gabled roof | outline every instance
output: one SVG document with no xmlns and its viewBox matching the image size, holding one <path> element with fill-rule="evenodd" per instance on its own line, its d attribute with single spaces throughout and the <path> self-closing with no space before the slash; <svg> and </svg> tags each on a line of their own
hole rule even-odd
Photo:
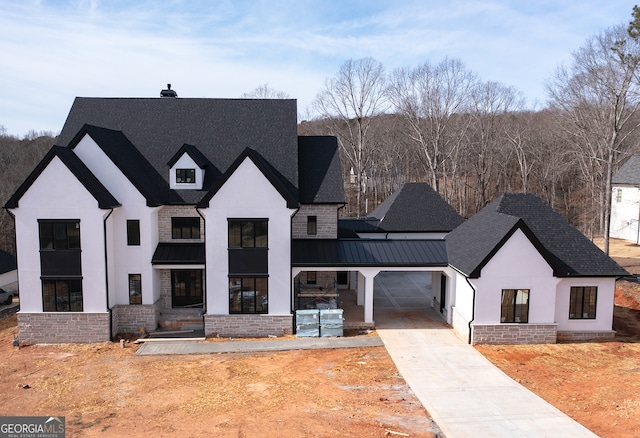
<svg viewBox="0 0 640 438">
<path fill-rule="evenodd" d="M 337 139 L 329 136 L 298 136 L 299 202 L 303 204 L 318 203 L 346 203 L 345 199 Z"/>
<path fill-rule="evenodd" d="M 378 227 L 380 232 L 449 232 L 465 221 L 441 196 L 426 183 L 405 183 L 400 189 L 396 191 L 371 213 L 372 217 L 379 219 Z"/>
<path fill-rule="evenodd" d="M 322 267 L 361 266 L 382 267 L 387 266 L 408 267 L 423 266 L 442 267 L 447 266 L 447 254 L 445 241 L 439 240 L 388 240 L 366 239 L 346 239 L 340 240 L 326 239 L 293 239 L 292 244 L 292 266 L 305 267 Z"/>
<path fill-rule="evenodd" d="M 109 158 L 136 188 L 146 200 L 147 206 L 156 206 L 166 203 L 182 203 L 183 201 L 174 191 L 170 190 L 164 179 L 122 132 L 90 125 L 84 125 L 69 144 L 69 148 L 74 149 L 85 136 L 89 135 Z"/>
<path fill-rule="evenodd" d="M 259 153 L 276 171 L 284 186 L 296 187 L 298 183 L 297 101 L 290 99 L 238 99 L 162 98 L 80 98 L 75 99 L 59 138 L 60 144 L 68 145 L 85 124 L 102 127 L 114 131 L 120 131 L 135 147 L 165 183 L 163 187 L 169 188 L 169 174 L 167 164 L 184 144 L 194 145 L 216 168 L 225 173 L 247 146 Z M 167 199 L 165 203 L 183 202 L 197 204 L 207 191 L 180 191 L 180 196 Z M 177 196 L 177 192 L 165 191 L 165 195 Z"/>
<path fill-rule="evenodd" d="M 115 198 L 76 155 L 71 149 L 65 147 L 53 146 L 5 205 L 5 208 L 18 208 L 19 201 L 55 157 L 59 158 L 61 161 L 98 202 L 99 208 L 104 209 L 114 208 L 121 205 Z"/>
<path fill-rule="evenodd" d="M 634 155 L 629 158 L 612 177 L 612 183 L 614 184 L 635 185 L 640 186 L 640 156 Z"/>
<path fill-rule="evenodd" d="M 199 168 L 203 169 L 212 166 L 212 164 L 207 157 L 204 156 L 195 146 L 185 143 L 168 162 L 167 165 L 169 168 L 173 167 L 176 162 L 186 153 L 195 163 Z"/>
<path fill-rule="evenodd" d="M 198 204 L 199 209 L 208 207 L 210 201 L 242 163 L 246 158 L 250 159 L 285 200 L 288 208 L 295 208 L 298 206 L 297 199 L 297 189 L 286 182 L 275 168 L 257 152 L 247 147 L 237 158 L 224 174 L 216 181 L 214 185 L 201 200 Z"/>
<path fill-rule="evenodd" d="M 471 278 L 479 277 L 482 269 L 494 255 L 518 229 L 522 230 L 553 270 L 555 277 L 625 276 L 629 274 L 536 195 L 529 194 L 506 194 L 501 196 L 447 235 L 446 239 L 450 265 Z"/>
</svg>

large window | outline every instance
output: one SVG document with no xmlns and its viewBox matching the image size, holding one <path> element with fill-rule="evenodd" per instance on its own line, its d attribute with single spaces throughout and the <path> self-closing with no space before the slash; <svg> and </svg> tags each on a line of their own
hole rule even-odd
<svg viewBox="0 0 640 438">
<path fill-rule="evenodd" d="M 529 289 L 502 289 L 501 314 L 501 323 L 528 323 L 529 301 Z"/>
<path fill-rule="evenodd" d="M 229 220 L 229 248 L 268 248 L 268 220 Z"/>
<path fill-rule="evenodd" d="M 127 245 L 132 246 L 140 246 L 140 220 L 127 220 Z"/>
<path fill-rule="evenodd" d="M 74 220 L 70 221 L 64 220 L 39 220 L 40 250 L 73 250 L 80 249 L 80 225 L 79 220 Z"/>
<path fill-rule="evenodd" d="M 569 319 L 596 319 L 597 287 L 591 286 L 586 287 L 571 287 L 570 292 L 570 298 Z"/>
<path fill-rule="evenodd" d="M 176 169 L 176 183 L 183 183 L 192 184 L 196 182 L 195 179 L 195 169 Z"/>
<path fill-rule="evenodd" d="M 141 278 L 141 274 L 129 274 L 129 300 L 131 305 L 142 304 L 142 297 Z"/>
<path fill-rule="evenodd" d="M 200 239 L 200 217 L 172 217 L 172 239 Z"/>
<path fill-rule="evenodd" d="M 43 309 L 44 312 L 83 312 L 82 279 L 64 279 L 50 280 L 42 279 Z"/>
<path fill-rule="evenodd" d="M 229 279 L 229 312 L 232 314 L 253 314 L 268 313 L 268 278 L 264 277 L 233 277 Z"/>
</svg>

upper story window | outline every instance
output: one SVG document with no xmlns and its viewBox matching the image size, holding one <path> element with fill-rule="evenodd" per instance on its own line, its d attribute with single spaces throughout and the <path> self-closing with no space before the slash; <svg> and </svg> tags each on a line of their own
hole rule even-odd
<svg viewBox="0 0 640 438">
<path fill-rule="evenodd" d="M 316 235 L 317 233 L 317 216 L 308 216 L 307 219 L 307 234 L 310 235 Z"/>
<path fill-rule="evenodd" d="M 172 229 L 172 239 L 200 239 L 200 217 L 171 217 Z"/>
<path fill-rule="evenodd" d="M 622 189 L 617 189 L 616 194 L 616 202 L 619 203 L 622 201 Z"/>
<path fill-rule="evenodd" d="M 268 220 L 229 220 L 229 248 L 268 248 Z"/>
<path fill-rule="evenodd" d="M 196 182 L 195 169 L 191 168 L 189 169 L 176 169 L 176 184 L 193 184 Z"/>
<path fill-rule="evenodd" d="M 64 220 L 39 220 L 40 250 L 80 250 L 80 225 L 79 220 L 66 221 Z"/>
<path fill-rule="evenodd" d="M 132 246 L 140 246 L 140 220 L 127 220 L 127 245 Z"/>
</svg>

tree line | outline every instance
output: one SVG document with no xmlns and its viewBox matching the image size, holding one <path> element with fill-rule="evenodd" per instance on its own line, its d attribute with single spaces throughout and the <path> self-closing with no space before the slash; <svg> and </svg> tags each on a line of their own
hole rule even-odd
<svg viewBox="0 0 640 438">
<path fill-rule="evenodd" d="M 347 216 L 364 216 L 402 184 L 409 181 L 426 181 L 465 217 L 469 217 L 503 192 L 529 192 L 537 194 L 587 235 L 608 234 L 613 174 L 625 159 L 640 152 L 638 137 L 640 98 L 640 10 L 635 6 L 629 26 L 614 26 L 590 38 L 573 54 L 570 65 L 559 66 L 546 83 L 548 102 L 543 109 L 526 109 L 523 94 L 512 87 L 493 81 L 483 81 L 459 59 L 446 58 L 437 63 L 427 62 L 386 72 L 383 65 L 372 57 L 346 61 L 335 75 L 327 80 L 313 102 L 316 118 L 299 124 L 300 134 L 332 134 L 339 138 L 348 203 L 343 212 Z"/>
</svg>

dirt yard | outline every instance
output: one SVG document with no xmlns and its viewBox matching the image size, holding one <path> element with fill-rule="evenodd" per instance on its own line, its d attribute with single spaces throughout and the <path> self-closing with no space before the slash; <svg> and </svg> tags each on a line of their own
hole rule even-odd
<svg viewBox="0 0 640 438">
<path fill-rule="evenodd" d="M 510 376 L 600 436 L 605 437 L 638 437 L 640 429 L 640 284 L 622 280 L 618 281 L 615 299 L 614 326 L 617 332 L 615 341 L 598 343 L 571 343 L 551 345 L 519 346 L 478 346 L 477 349 Z M 611 242 L 610 253 L 616 261 L 632 273 L 640 274 L 640 246 L 616 240 Z"/>
<path fill-rule="evenodd" d="M 13 347 L 12 342 L 16 327 L 16 316 L 0 321 L 0 393 L 2 397 L 0 415 L 41 415 L 66 416 L 68 437 L 201 437 L 382 437 L 389 436 L 434 437 L 438 429 L 397 371 L 383 347 L 370 348 L 249 354 L 223 354 L 188 356 L 135 356 L 136 346 L 129 343 L 123 350 L 118 343 Z"/>
</svg>

